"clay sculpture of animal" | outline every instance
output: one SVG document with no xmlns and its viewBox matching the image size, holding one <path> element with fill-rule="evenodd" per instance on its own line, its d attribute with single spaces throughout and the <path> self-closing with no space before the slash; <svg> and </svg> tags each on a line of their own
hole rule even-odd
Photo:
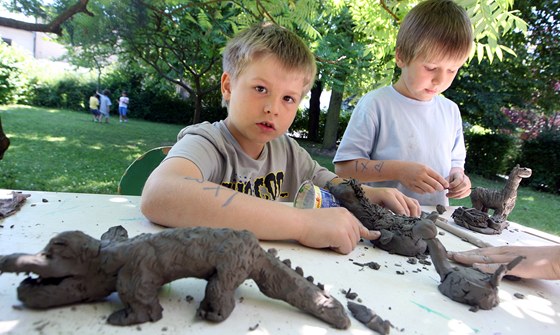
<svg viewBox="0 0 560 335">
<path fill-rule="evenodd" d="M 521 167 L 517 164 L 511 171 L 507 181 L 503 189 L 499 190 L 490 189 L 479 187 L 474 188 L 471 193 L 470 197 L 473 207 L 486 213 L 487 213 L 490 208 L 494 210 L 492 217 L 497 221 L 505 221 L 515 206 L 517 195 L 517 190 L 520 183 L 523 178 L 527 178 L 531 176 L 532 172 L 531 168 Z"/>
<path fill-rule="evenodd" d="M 440 277 L 439 291 L 446 296 L 455 301 L 473 306 L 473 310 L 482 309 L 488 310 L 491 309 L 499 304 L 498 291 L 498 285 L 504 275 L 515 266 L 520 263 L 523 257 L 519 256 L 509 263 L 505 265 L 501 265 L 494 274 L 488 274 L 471 267 L 467 267 L 460 265 L 452 266 L 447 258 L 447 252 L 444 246 L 436 237 L 437 229 L 425 226 L 419 232 L 427 242 L 432 261 Z"/>
<path fill-rule="evenodd" d="M 458 207 L 451 215 L 457 225 L 464 227 L 470 230 L 489 235 L 496 234 L 501 234 L 503 230 L 509 226 L 508 220 L 496 220 L 486 213 L 474 208 Z"/>
<path fill-rule="evenodd" d="M 409 217 L 402 215 L 397 215 L 379 205 L 371 203 L 368 198 L 364 196 L 364 192 L 362 188 L 355 179 L 349 179 L 339 183 L 328 183 L 327 188 L 343 206 L 356 216 L 365 227 L 371 230 L 379 230 L 381 234 L 380 238 L 371 242 L 376 246 L 391 253 L 407 256 L 415 256 L 423 254 L 427 251 L 427 244 L 416 231 L 420 227 L 426 225 L 435 227 L 435 222 L 429 219 Z"/>
<path fill-rule="evenodd" d="M 276 257 L 274 248 L 265 252 L 252 232 L 200 227 L 170 229 L 154 234 L 144 234 L 128 239 L 127 232 L 122 226 L 111 227 L 98 241 L 80 231 L 63 232 L 52 238 L 44 250 L 35 255 L 15 254 L 0 256 L 0 272 L 24 273 L 31 272 L 40 276 L 36 278 L 28 277 L 21 282 L 17 290 L 18 298 L 27 307 L 41 309 L 83 302 L 97 301 L 116 291 L 125 307 L 109 315 L 108 323 L 115 325 L 129 325 L 162 319 L 162 309 L 158 299 L 158 290 L 162 285 L 181 278 L 193 277 L 207 280 L 205 295 L 196 312 L 201 318 L 216 322 L 222 321 L 230 315 L 235 304 L 233 291 L 247 279 L 253 279 L 261 291 L 269 297 L 282 300 L 340 329 L 349 328 L 350 321 L 342 304 L 303 276 L 299 267 L 294 270 Z"/>
</svg>

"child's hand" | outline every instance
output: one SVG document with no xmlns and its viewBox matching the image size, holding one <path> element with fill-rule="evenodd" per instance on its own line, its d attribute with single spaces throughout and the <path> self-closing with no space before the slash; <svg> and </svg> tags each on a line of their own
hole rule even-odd
<svg viewBox="0 0 560 335">
<path fill-rule="evenodd" d="M 394 213 L 409 216 L 416 217 L 420 216 L 421 208 L 417 200 L 413 198 L 408 197 L 398 190 L 394 188 L 374 188 L 366 185 L 362 185 L 363 190 L 370 201 L 387 208 L 394 212 Z"/>
<path fill-rule="evenodd" d="M 420 194 L 431 193 L 438 191 L 442 191 L 450 186 L 449 185 L 448 181 L 428 166 L 422 164 L 410 162 L 404 162 L 400 165 L 399 182 L 412 191 Z"/>
<path fill-rule="evenodd" d="M 465 175 L 463 170 L 458 168 L 453 168 L 448 178 L 449 184 L 449 191 L 446 196 L 449 198 L 453 198 L 457 199 L 464 198 L 470 195 L 471 191 L 471 182 L 469 176 Z"/>
<path fill-rule="evenodd" d="M 525 278 L 552 279 L 560 279 L 560 246 L 501 246 L 476 249 L 460 252 L 448 252 L 448 258 L 463 264 L 470 265 L 484 272 L 491 273 L 495 272 L 500 265 L 508 263 L 520 255 L 526 257 L 520 263 L 507 273 L 507 274 Z"/>
<path fill-rule="evenodd" d="M 363 226 L 356 217 L 343 207 L 331 207 L 333 208 L 310 209 L 304 209 L 300 210 L 302 214 L 307 216 L 304 220 L 305 224 L 298 241 L 305 246 L 316 248 L 330 248 L 339 253 L 344 254 L 350 253 L 356 246 L 359 242 L 361 238 L 372 240 L 379 238 L 380 234 L 378 231 L 370 231 Z"/>
</svg>

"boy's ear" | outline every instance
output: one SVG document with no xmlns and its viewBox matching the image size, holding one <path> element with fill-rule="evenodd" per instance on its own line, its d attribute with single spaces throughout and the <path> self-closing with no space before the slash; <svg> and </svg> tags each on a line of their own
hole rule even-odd
<svg viewBox="0 0 560 335">
<path fill-rule="evenodd" d="M 395 58 L 397 66 L 402 69 L 406 64 L 404 62 L 401 57 L 399 49 L 396 49 L 395 52 Z"/>
<path fill-rule="evenodd" d="M 231 94 L 231 78 L 228 72 L 223 72 L 221 79 L 221 90 L 222 96 L 224 100 L 229 101 Z"/>
</svg>

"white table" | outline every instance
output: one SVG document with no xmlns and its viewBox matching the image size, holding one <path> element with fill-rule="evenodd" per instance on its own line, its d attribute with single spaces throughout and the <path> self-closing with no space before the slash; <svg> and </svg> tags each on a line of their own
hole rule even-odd
<svg viewBox="0 0 560 335">
<path fill-rule="evenodd" d="M 345 305 L 348 300 L 340 290 L 350 290 L 358 294 L 358 302 L 369 307 L 384 319 L 389 319 L 396 328 L 391 330 L 393 334 L 560 334 L 560 281 L 524 280 L 515 282 L 503 281 L 500 287 L 500 304 L 492 310 L 469 311 L 469 306 L 452 301 L 438 291 L 439 278 L 433 266 L 407 263 L 408 258 L 373 248 L 369 242 L 363 242 L 349 255 L 340 255 L 328 250 L 313 250 L 291 242 L 275 243 L 262 242 L 264 249 L 275 247 L 281 259 L 290 258 L 293 266 L 302 266 L 306 276 L 310 275 L 323 284 L 328 291 Z M 247 281 L 239 287 L 236 293 L 237 303 L 233 312 L 225 322 L 215 324 L 196 318 L 196 309 L 203 297 L 206 282 L 198 279 L 181 279 L 164 286 L 159 297 L 164 309 L 162 319 L 157 322 L 125 327 L 112 326 L 106 323 L 106 317 L 121 306 L 116 293 L 103 302 L 83 304 L 40 311 L 24 308 L 17 299 L 16 288 L 25 276 L 6 273 L 0 276 L 0 334 L 176 334 L 180 333 L 199 334 L 372 334 L 370 330 L 352 317 L 351 328 L 344 331 L 335 329 L 313 316 L 304 313 L 282 301 L 271 299 L 262 294 L 252 281 Z M 139 197 L 66 193 L 24 192 L 32 194 L 20 211 L 0 222 L 0 255 L 18 252 L 33 253 L 40 251 L 55 234 L 68 230 L 80 230 L 97 238 L 111 226 L 122 225 L 130 235 L 159 232 L 162 228 L 148 222 L 139 211 Z M 536 236 L 539 232 L 524 233 L 514 229 L 524 227 L 516 225 L 500 236 L 483 236 L 494 244 L 509 243 L 540 245 L 554 243 L 549 235 L 544 239 Z M 438 237 L 448 250 L 464 250 L 475 247 L 446 232 Z M 372 261 L 382 264 L 379 270 L 357 266 L 354 262 L 367 263 Z M 515 298 L 515 292 L 524 295 L 524 299 Z M 195 299 L 190 302 L 185 299 L 190 295 Z"/>
</svg>

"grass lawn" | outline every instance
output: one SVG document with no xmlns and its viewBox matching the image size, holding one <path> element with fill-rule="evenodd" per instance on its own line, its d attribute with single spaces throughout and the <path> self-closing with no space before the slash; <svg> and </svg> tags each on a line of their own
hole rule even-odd
<svg viewBox="0 0 560 335">
<path fill-rule="evenodd" d="M 19 106 L 0 106 L 0 114 L 4 130 L 12 142 L 0 164 L 0 188 L 23 190 L 59 191 L 66 192 L 116 194 L 119 180 L 130 163 L 144 152 L 151 148 L 175 143 L 177 134 L 182 127 L 178 125 L 161 124 L 131 119 L 128 123 L 118 123 L 118 116 L 112 115 L 109 124 L 93 123 L 90 113 Z"/>
<path fill-rule="evenodd" d="M 175 143 L 177 134 L 183 126 L 148 122 L 132 119 L 127 123 L 120 123 L 113 113 L 109 124 L 100 124 L 92 122 L 89 113 L 21 106 L 0 106 L 0 115 L 4 130 L 10 139 L 12 144 L 0 162 L 0 188 L 19 190 L 32 190 L 89 193 L 116 194 L 119 180 L 125 170 L 133 160 L 149 149 L 156 147 Z M 517 205 L 509 218 L 514 221 L 560 236 L 560 197 L 535 191 L 529 188 L 521 187 L 518 193 Z M 332 170 L 332 154 L 319 154 L 312 144 L 302 142 L 303 146 L 309 148 L 314 158 L 322 165 Z M 472 185 L 494 188 L 503 188 L 503 182 L 489 180 L 471 175 Z M 453 200 L 451 204 L 470 207 L 470 199 Z"/>
</svg>

